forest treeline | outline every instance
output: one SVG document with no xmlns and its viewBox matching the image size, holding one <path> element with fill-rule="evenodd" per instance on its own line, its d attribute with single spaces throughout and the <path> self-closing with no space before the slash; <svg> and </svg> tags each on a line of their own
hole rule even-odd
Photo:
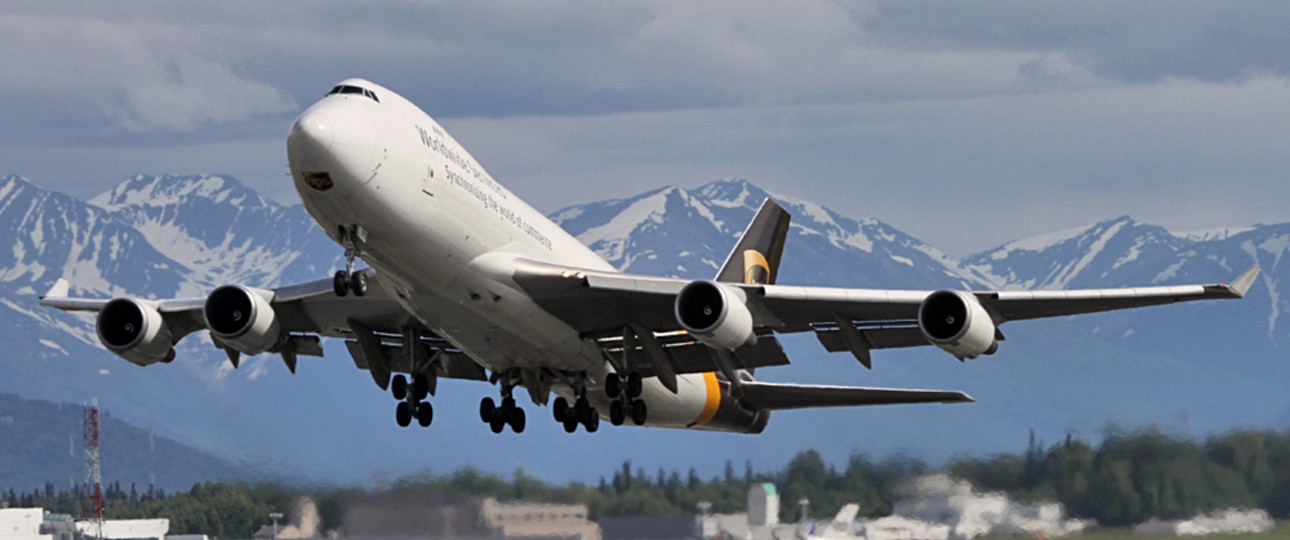
<svg viewBox="0 0 1290 540">
<path fill-rule="evenodd" d="M 829 464 L 815 451 L 800 452 L 781 471 L 755 471 L 749 462 L 738 469 L 729 461 L 720 473 L 706 477 L 694 469 L 646 471 L 627 462 L 594 484 L 547 482 L 518 470 L 510 479 L 468 468 L 448 475 L 423 474 L 406 477 L 382 488 L 383 492 L 435 495 L 447 499 L 492 496 L 504 500 L 587 504 L 592 517 L 665 514 L 695 513 L 700 502 L 709 502 L 712 513 L 744 512 L 748 487 L 761 482 L 775 483 L 781 496 L 781 521 L 801 519 L 799 501 L 806 498 L 811 518 L 827 518 L 848 502 L 860 503 L 862 517 L 888 516 L 901 483 L 912 477 L 941 471 L 969 481 L 981 491 L 1002 491 L 1020 500 L 1060 501 L 1072 516 L 1094 519 L 1106 526 L 1132 525 L 1149 519 L 1185 517 L 1211 508 L 1262 507 L 1278 518 L 1290 518 L 1290 432 L 1236 431 L 1199 442 L 1150 431 L 1111 434 L 1097 447 L 1073 438 L 1048 447 L 1032 440 L 1023 453 L 957 460 L 936 469 L 917 459 L 894 457 L 876 461 L 856 454 L 843 464 Z M 220 537 L 246 537 L 266 523 L 270 512 L 286 512 L 298 496 L 311 496 L 318 504 L 325 531 L 340 528 L 346 503 L 371 494 L 356 488 L 299 488 L 272 484 L 202 483 L 183 493 L 172 494 L 111 484 L 105 488 L 105 514 L 111 519 L 167 517 L 173 534 L 204 534 Z M 78 492 L 57 492 L 48 484 L 43 489 L 25 493 L 8 490 L 2 500 L 11 506 L 41 506 L 55 512 L 80 515 L 82 504 Z"/>
</svg>

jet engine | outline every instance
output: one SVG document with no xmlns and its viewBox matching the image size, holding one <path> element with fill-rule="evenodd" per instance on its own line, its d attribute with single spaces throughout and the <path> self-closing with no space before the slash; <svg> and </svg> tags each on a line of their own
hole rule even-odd
<svg viewBox="0 0 1290 540">
<path fill-rule="evenodd" d="M 174 356 L 173 344 L 170 330 L 155 307 L 135 298 L 124 297 L 114 299 L 106 303 L 97 316 L 96 325 L 96 332 L 100 341 L 108 350 L 139 366 L 145 366 L 160 362 L 170 362 Z"/>
<path fill-rule="evenodd" d="M 227 285 L 215 289 L 208 297 L 203 307 L 203 313 L 208 329 L 223 344 L 241 353 L 252 355 L 267 351 L 277 345 L 282 336 L 279 323 L 275 313 L 266 297 L 270 297 L 272 293 L 237 285 Z"/>
<path fill-rule="evenodd" d="M 925 298 L 918 311 L 918 323 L 921 331 L 928 340 L 961 360 L 973 358 L 983 354 L 992 354 L 997 350 L 996 327 L 992 319 L 974 295 L 962 291 L 941 290 L 932 293 Z"/>
<path fill-rule="evenodd" d="M 756 342 L 752 315 L 747 306 L 745 293 L 739 288 L 706 280 L 690 282 L 678 293 L 674 307 L 675 315 L 679 324 L 703 343 L 714 348 L 733 350 Z"/>
</svg>

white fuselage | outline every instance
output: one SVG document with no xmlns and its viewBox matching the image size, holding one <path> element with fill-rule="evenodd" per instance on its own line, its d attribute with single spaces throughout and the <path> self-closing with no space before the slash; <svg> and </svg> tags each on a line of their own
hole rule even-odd
<svg viewBox="0 0 1290 540">
<path fill-rule="evenodd" d="M 518 257 L 596 270 L 616 271 L 610 264 L 493 179 L 437 122 L 403 97 L 368 81 L 352 80 L 339 83 L 369 89 L 377 99 L 358 93 L 328 95 L 299 116 L 287 141 L 293 181 L 307 211 L 332 238 L 341 243 L 341 227 L 360 225 L 367 235 L 360 244 L 362 259 L 379 273 L 381 285 L 417 320 L 489 370 L 500 373 L 517 368 L 535 373 L 544 369 L 586 373 L 588 389 L 596 389 L 612 369 L 595 343 L 539 307 L 511 280 L 512 260 Z M 650 405 L 649 426 L 691 427 L 712 401 L 711 374 L 682 376 L 675 396 L 654 379 L 647 379 L 643 396 Z M 553 381 L 553 390 L 568 397 L 573 391 L 560 381 Z M 594 404 L 608 404 L 603 392 L 587 391 Z M 308 181 L 326 173 L 328 182 Z M 546 402 L 546 395 L 534 396 L 535 402 Z"/>
</svg>

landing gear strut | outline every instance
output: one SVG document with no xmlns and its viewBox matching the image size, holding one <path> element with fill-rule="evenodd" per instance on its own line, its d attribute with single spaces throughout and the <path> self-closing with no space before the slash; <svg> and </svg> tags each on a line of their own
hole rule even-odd
<svg viewBox="0 0 1290 540">
<path fill-rule="evenodd" d="M 361 272 L 354 272 L 355 258 L 361 255 L 360 244 L 366 242 L 367 232 L 361 225 L 341 225 L 339 231 L 345 249 L 346 265 L 345 269 L 337 271 L 334 275 L 333 282 L 334 291 L 336 295 L 342 297 L 351 292 L 360 297 L 365 295 L 368 289 L 368 280 L 367 275 Z"/>
<path fill-rule="evenodd" d="M 522 433 L 526 425 L 526 415 L 524 409 L 520 408 L 513 397 L 513 385 L 507 381 L 503 380 L 501 394 L 502 398 L 499 406 L 491 397 L 486 397 L 481 400 L 480 407 L 480 420 L 487 424 L 494 433 L 500 433 L 509 425 L 514 433 Z"/>
<path fill-rule="evenodd" d="M 615 374 L 610 374 L 606 377 L 605 386 L 606 394 L 612 401 L 610 407 L 610 422 L 616 426 L 623 425 L 628 417 L 637 425 L 643 425 L 647 419 L 647 407 L 644 401 L 640 397 L 643 391 L 643 379 L 637 372 L 629 372 L 625 377 Z"/>
</svg>

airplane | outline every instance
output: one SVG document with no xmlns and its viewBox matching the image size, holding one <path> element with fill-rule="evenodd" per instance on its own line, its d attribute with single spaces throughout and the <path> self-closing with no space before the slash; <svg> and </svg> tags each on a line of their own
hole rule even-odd
<svg viewBox="0 0 1290 540">
<path fill-rule="evenodd" d="M 438 379 L 484 380 L 498 388 L 500 398 L 483 397 L 478 415 L 493 432 L 524 432 L 527 417 L 514 392 L 523 387 L 535 405 L 551 407 L 553 417 L 568 432 L 598 430 L 602 417 L 614 424 L 751 433 L 763 432 L 772 411 L 818 407 L 971 402 L 969 394 L 949 391 L 768 383 L 752 377 L 756 369 L 790 364 L 777 335 L 812 332 L 828 352 L 849 352 L 868 369 L 872 350 L 933 345 L 962 361 L 995 353 L 1004 337 L 997 327 L 1006 322 L 1209 299 L 1243 298 L 1260 270 L 1255 265 L 1227 284 L 1056 291 L 918 291 L 789 286 L 776 283 L 791 216 L 771 199 L 765 200 L 713 279 L 690 280 L 622 273 L 498 182 L 433 118 L 393 91 L 366 80 L 348 78 L 296 118 L 286 139 L 292 182 L 310 216 L 345 252 L 346 265 L 330 278 L 266 289 L 242 284 L 221 285 L 204 298 L 151 299 L 129 296 L 107 299 L 68 296 L 71 284 L 60 278 L 40 300 L 43 305 L 64 310 L 97 312 L 96 333 L 104 348 L 139 366 L 173 362 L 177 342 L 202 329 L 236 368 L 243 355 L 278 353 L 293 374 L 300 356 L 323 356 L 321 338 L 342 339 L 354 363 L 397 400 L 394 415 L 399 426 L 431 426 Z"/>
</svg>

